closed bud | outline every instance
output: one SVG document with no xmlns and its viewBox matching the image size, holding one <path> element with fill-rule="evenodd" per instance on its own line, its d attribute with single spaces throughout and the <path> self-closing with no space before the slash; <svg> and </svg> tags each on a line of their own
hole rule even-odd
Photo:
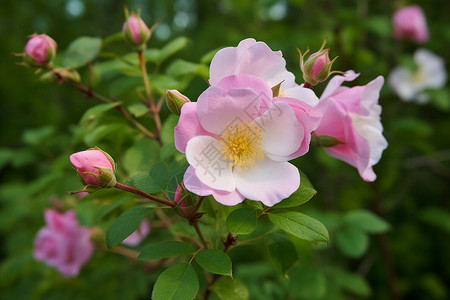
<svg viewBox="0 0 450 300">
<path fill-rule="evenodd" d="M 125 9 L 126 20 L 123 25 L 122 30 L 125 40 L 133 46 L 134 46 L 137 51 L 141 51 L 145 50 L 147 41 L 151 38 L 151 30 L 147 26 L 140 16 L 139 11 L 136 15 L 133 11 L 130 17 L 127 9 Z"/>
<path fill-rule="evenodd" d="M 309 51 L 308 49 L 303 55 L 299 49 L 300 56 L 300 68 L 303 74 L 304 81 L 312 86 L 314 86 L 321 82 L 325 81 L 331 74 L 337 73 L 341 74 L 344 72 L 336 71 L 331 71 L 332 65 L 337 58 L 337 57 L 330 61 L 329 54 L 329 49 L 323 49 L 326 43 L 326 38 L 319 51 L 314 53 L 304 62 L 304 57 Z"/>
<path fill-rule="evenodd" d="M 166 101 L 170 111 L 179 116 L 181 113 L 181 109 L 184 104 L 188 102 L 191 102 L 190 99 L 176 90 L 166 90 Z"/>
<path fill-rule="evenodd" d="M 55 41 L 52 38 L 45 34 L 39 34 L 41 35 L 33 34 L 26 44 L 23 56 L 24 56 L 24 63 L 30 66 L 40 68 L 49 66 L 56 55 L 57 45 Z"/>
</svg>

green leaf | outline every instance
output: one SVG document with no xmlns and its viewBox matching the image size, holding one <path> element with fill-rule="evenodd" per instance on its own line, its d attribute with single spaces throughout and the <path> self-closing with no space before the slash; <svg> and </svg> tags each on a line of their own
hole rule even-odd
<svg viewBox="0 0 450 300">
<path fill-rule="evenodd" d="M 99 38 L 89 37 L 83 36 L 75 40 L 71 43 L 66 51 L 62 62 L 64 66 L 73 69 L 81 67 L 94 60 L 98 55 L 100 51 L 102 44 L 102 40 Z"/>
<path fill-rule="evenodd" d="M 338 247 L 342 252 L 348 256 L 356 258 L 364 254 L 368 247 L 369 242 L 368 237 L 363 231 L 357 228 L 353 227 L 345 227 L 344 229 L 336 233 L 336 243 Z"/>
<path fill-rule="evenodd" d="M 159 159 L 160 146 L 155 140 L 145 139 L 138 139 L 133 145 L 133 146 L 128 148 L 125 153 L 124 158 L 123 166 L 126 171 L 131 175 L 141 172 L 145 172 L 150 169 L 153 163 Z"/>
<path fill-rule="evenodd" d="M 128 111 L 134 116 L 138 118 L 143 116 L 147 113 L 149 112 L 149 107 L 145 105 L 142 103 L 136 103 L 127 107 Z"/>
<path fill-rule="evenodd" d="M 109 228 L 106 233 L 106 238 L 107 246 L 110 248 L 120 243 L 137 229 L 142 221 L 146 215 L 154 209 L 153 207 L 143 206 L 135 206 L 121 214 L 114 222 Z"/>
<path fill-rule="evenodd" d="M 132 177 L 126 183 L 145 192 L 150 194 L 159 192 L 163 190 L 168 183 L 169 179 L 169 172 L 168 168 L 166 164 L 162 162 L 156 162 L 152 167 L 149 174 L 139 174 Z"/>
<path fill-rule="evenodd" d="M 300 172 L 301 179 L 301 183 L 299 189 L 286 199 L 285 199 L 278 203 L 273 206 L 274 209 L 279 208 L 283 208 L 300 206 L 308 201 L 318 193 L 316 191 L 307 177 L 304 173 Z"/>
<path fill-rule="evenodd" d="M 83 125 L 96 119 L 102 114 L 107 111 L 116 107 L 122 104 L 121 102 L 116 102 L 112 103 L 108 103 L 100 104 L 90 108 L 85 112 L 80 121 L 80 124 Z"/>
<path fill-rule="evenodd" d="M 194 299 L 198 292 L 199 286 L 197 275 L 190 263 L 183 263 L 172 266 L 164 271 L 158 278 L 153 288 L 152 297 L 153 300 L 189 300 Z"/>
<path fill-rule="evenodd" d="M 163 241 L 157 242 L 147 244 L 141 251 L 137 259 L 158 259 L 189 254 L 193 254 L 195 251 L 191 245 L 184 242 L 174 241 Z"/>
<path fill-rule="evenodd" d="M 448 232 L 450 232 L 450 213 L 443 208 L 441 207 L 427 207 L 420 215 L 420 219 L 429 224 L 437 227 Z"/>
<path fill-rule="evenodd" d="M 115 122 L 117 123 L 109 123 L 107 124 L 94 127 L 94 129 L 86 134 L 83 139 L 86 144 L 89 145 L 93 145 L 98 144 L 99 141 L 108 136 L 110 136 L 114 138 L 116 138 L 121 135 L 118 133 L 122 133 L 129 128 L 123 125 L 123 123 L 119 123 Z"/>
<path fill-rule="evenodd" d="M 334 267 L 333 271 L 334 279 L 341 288 L 358 296 L 363 297 L 369 297 L 371 294 L 371 290 L 370 286 L 364 278 L 356 274 L 351 273 Z"/>
<path fill-rule="evenodd" d="M 209 288 L 222 300 L 246 300 L 250 299 L 249 292 L 245 284 L 238 280 L 227 277 L 221 277 Z"/>
<path fill-rule="evenodd" d="M 279 234 L 271 234 L 265 238 L 265 244 L 267 248 L 270 255 L 271 260 L 276 270 L 285 275 L 289 270 L 296 262 L 298 260 L 298 256 L 297 251 L 295 246 L 292 242 L 287 236 Z"/>
<path fill-rule="evenodd" d="M 317 220 L 310 217 L 304 214 L 298 212 L 292 211 L 279 210 L 269 211 L 269 217 L 270 221 L 282 229 L 291 234 L 297 237 L 308 241 L 321 242 L 329 242 L 329 237 L 328 232 L 324 225 Z"/>
<path fill-rule="evenodd" d="M 195 256 L 195 261 L 203 268 L 207 271 L 216 274 L 232 276 L 232 264 L 230 259 L 228 255 L 221 251 L 217 249 L 206 249 L 198 252 Z"/>
<path fill-rule="evenodd" d="M 31 129 L 26 129 L 23 134 L 23 140 L 26 144 L 30 145 L 35 146 L 42 144 L 46 140 L 47 140 L 53 136 L 55 131 L 53 126 L 48 125 L 43 127 Z"/>
<path fill-rule="evenodd" d="M 187 46 L 190 42 L 189 38 L 183 37 L 178 37 L 170 42 L 161 49 L 158 60 L 159 64 L 177 52 L 180 51 Z"/>
<path fill-rule="evenodd" d="M 164 145 L 172 143 L 174 143 L 174 129 L 178 122 L 179 117 L 175 115 L 171 114 L 167 119 L 162 126 L 161 133 L 161 139 Z"/>
<path fill-rule="evenodd" d="M 226 222 L 229 231 L 232 235 L 243 234 L 250 234 L 256 227 L 257 219 L 257 215 L 258 215 L 256 210 L 251 208 L 240 208 L 235 210 L 228 215 Z"/>
<path fill-rule="evenodd" d="M 199 64 L 187 61 L 180 59 L 178 59 L 173 62 L 167 69 L 166 73 L 170 76 L 176 77 L 184 75 L 195 74 L 199 75 L 205 78 L 209 76 L 209 69 L 206 65 L 202 64 Z"/>
<path fill-rule="evenodd" d="M 386 232 L 391 227 L 388 223 L 376 215 L 369 211 L 365 210 L 355 210 L 348 213 L 344 216 L 343 221 L 346 224 L 350 227 L 355 227 L 360 229 L 363 231 L 370 233 L 379 233 Z"/>
</svg>

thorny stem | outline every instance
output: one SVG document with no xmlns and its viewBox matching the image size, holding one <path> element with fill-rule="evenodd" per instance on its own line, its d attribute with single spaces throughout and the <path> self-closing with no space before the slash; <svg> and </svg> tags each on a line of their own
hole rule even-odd
<svg viewBox="0 0 450 300">
<path fill-rule="evenodd" d="M 146 92 L 146 96 L 149 106 L 149 107 L 154 119 L 157 131 L 157 132 L 158 137 L 162 127 L 160 118 L 159 114 L 159 110 L 155 105 L 154 100 L 152 96 L 148 78 L 148 74 L 147 72 L 145 60 L 142 51 L 139 51 L 138 54 L 141 68 L 142 76 L 143 79 Z"/>
<path fill-rule="evenodd" d="M 128 186 L 120 183 L 116 183 L 115 188 L 116 188 L 129 192 L 133 193 L 140 196 L 168 206 L 172 208 L 177 205 L 175 203 L 155 196 L 142 191 L 133 187 Z"/>
</svg>

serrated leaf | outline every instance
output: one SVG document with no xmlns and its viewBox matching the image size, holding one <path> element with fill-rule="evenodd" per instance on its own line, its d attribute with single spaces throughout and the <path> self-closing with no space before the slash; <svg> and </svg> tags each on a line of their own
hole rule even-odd
<svg viewBox="0 0 450 300">
<path fill-rule="evenodd" d="M 265 238 L 265 244 L 267 248 L 270 255 L 271 260 L 276 270 L 280 272 L 281 274 L 286 275 L 290 268 L 295 264 L 298 259 L 297 251 L 295 246 L 292 242 L 287 236 L 279 234 L 271 234 Z"/>
<path fill-rule="evenodd" d="M 73 69 L 81 67 L 94 60 L 98 55 L 100 51 L 102 44 L 102 39 L 99 38 L 82 36 L 73 41 L 69 46 L 65 53 L 63 60 L 63 66 Z"/>
<path fill-rule="evenodd" d="M 386 221 L 369 211 L 365 210 L 355 210 L 348 213 L 344 216 L 343 221 L 346 224 L 350 227 L 355 227 L 360 229 L 366 232 L 373 233 L 380 233 L 385 232 L 389 230 L 390 226 Z"/>
<path fill-rule="evenodd" d="M 324 225 L 317 220 L 299 212 L 291 211 L 279 210 L 269 211 L 269 217 L 270 221 L 285 231 L 295 236 L 308 241 L 321 242 L 329 242 L 329 237 L 328 232 Z"/>
<path fill-rule="evenodd" d="M 209 288 L 222 300 L 248 300 L 250 297 L 249 292 L 245 284 L 238 280 L 227 277 L 221 277 Z"/>
<path fill-rule="evenodd" d="M 257 220 L 257 212 L 255 209 L 247 208 L 240 208 L 235 210 L 228 215 L 226 222 L 229 231 L 232 235 L 243 234 L 250 234 L 256 228 Z"/>
<path fill-rule="evenodd" d="M 356 258 L 364 254 L 368 247 L 369 242 L 368 237 L 363 231 L 357 228 L 353 227 L 345 227 L 344 229 L 336 233 L 335 239 L 338 247 L 342 252 L 348 256 Z"/>
<path fill-rule="evenodd" d="M 195 298 L 199 288 L 198 278 L 194 269 L 189 263 L 183 263 L 172 266 L 161 273 L 156 282 L 153 289 L 152 296 L 152 300 L 190 300 Z"/>
<path fill-rule="evenodd" d="M 126 211 L 119 216 L 109 228 L 106 233 L 106 238 L 107 246 L 110 248 L 120 243 L 137 229 L 144 218 L 144 217 L 154 209 L 153 207 L 143 206 L 135 206 Z"/>
<path fill-rule="evenodd" d="M 98 118 L 101 114 L 122 104 L 121 102 L 115 102 L 111 103 L 106 103 L 100 104 L 90 108 L 85 112 L 80 121 L 80 123 L 82 126 L 86 124 L 88 122 Z"/>
<path fill-rule="evenodd" d="M 217 249 L 206 249 L 198 252 L 195 256 L 195 261 L 203 268 L 207 271 L 216 274 L 232 276 L 232 265 L 231 260 L 228 255 L 221 251 Z"/>
<path fill-rule="evenodd" d="M 273 206 L 274 209 L 279 208 L 295 207 L 303 204 L 310 200 L 313 196 L 317 194 L 317 191 L 313 187 L 311 183 L 307 177 L 304 173 L 300 172 L 301 179 L 301 183 L 299 188 L 292 195 L 278 203 Z"/>
<path fill-rule="evenodd" d="M 189 254 L 193 254 L 195 251 L 191 245 L 184 242 L 174 241 L 163 241 L 159 242 L 156 242 L 148 244 L 142 249 L 137 259 L 158 259 Z"/>
</svg>

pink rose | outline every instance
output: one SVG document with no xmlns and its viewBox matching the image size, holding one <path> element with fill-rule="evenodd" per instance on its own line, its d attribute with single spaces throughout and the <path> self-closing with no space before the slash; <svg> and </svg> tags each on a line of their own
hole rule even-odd
<svg viewBox="0 0 450 300">
<path fill-rule="evenodd" d="M 183 106 L 178 124 L 175 128 L 175 145 L 180 152 L 185 153 L 190 166 L 185 173 L 183 182 L 186 189 L 201 196 L 212 194 L 217 201 L 225 205 L 235 205 L 242 202 L 245 198 L 262 202 L 266 205 L 271 206 L 290 196 L 299 187 L 300 181 L 298 169 L 286 161 L 299 156 L 305 138 L 310 132 L 305 133 L 305 128 L 316 128 L 311 123 L 318 121 L 309 119 L 307 110 L 312 108 L 303 103 L 299 104 L 297 113 L 289 103 L 272 98 L 272 91 L 265 81 L 255 76 L 239 75 L 226 77 L 202 93 L 196 102 L 187 103 Z M 304 117 L 300 117 L 300 112 L 303 108 Z"/>
<path fill-rule="evenodd" d="M 52 38 L 45 34 L 38 35 L 33 35 L 28 41 L 25 47 L 25 57 L 27 62 L 34 66 L 38 66 L 38 67 L 46 65 L 49 62 L 55 57 L 57 46 L 56 42 Z"/>
<path fill-rule="evenodd" d="M 96 148 L 75 153 L 70 156 L 70 161 L 81 175 L 86 184 L 99 186 L 106 187 L 110 187 L 115 185 L 115 179 L 114 174 L 115 168 L 114 163 L 111 157 L 106 153 Z"/>
<path fill-rule="evenodd" d="M 59 272 L 68 277 L 78 275 L 82 266 L 91 258 L 94 248 L 94 246 L 90 239 L 91 234 L 90 229 L 79 225 L 74 211 L 69 211 L 65 213 L 60 213 L 55 210 L 47 209 L 45 213 L 46 226 L 40 229 L 34 241 L 34 257 L 38 260 L 44 261 L 49 265 L 56 268 Z"/>
<path fill-rule="evenodd" d="M 419 43 L 427 41 L 429 37 L 429 34 L 425 16 L 422 8 L 417 5 L 411 5 L 400 9 L 395 12 L 392 19 L 394 28 L 394 37 L 398 39 L 407 39 L 412 40 Z"/>
<path fill-rule="evenodd" d="M 141 241 L 147 237 L 150 231 L 150 224 L 147 219 L 143 219 L 138 229 L 135 231 L 129 236 L 124 240 L 123 239 L 122 244 L 130 246 L 135 246 L 141 243 Z"/>
<path fill-rule="evenodd" d="M 137 15 L 133 13 L 124 23 L 122 29 L 125 38 L 130 44 L 135 46 L 145 44 L 151 36 L 151 32 L 143 20 Z"/>
<path fill-rule="evenodd" d="M 357 168 L 360 175 L 365 181 L 374 181 L 377 177 L 372 168 L 380 159 L 383 151 L 388 144 L 382 133 L 383 128 L 380 120 L 381 108 L 378 102 L 379 94 L 384 81 L 382 76 L 378 77 L 365 86 L 356 86 L 351 88 L 340 86 L 345 81 L 352 81 L 360 75 L 348 70 L 343 76 L 336 76 L 331 79 L 323 93 L 317 107 L 323 114 L 323 118 L 321 123 L 315 131 L 316 136 L 320 136 L 324 135 L 333 137 L 344 143 L 324 149 L 329 155 L 344 161 Z"/>
</svg>

